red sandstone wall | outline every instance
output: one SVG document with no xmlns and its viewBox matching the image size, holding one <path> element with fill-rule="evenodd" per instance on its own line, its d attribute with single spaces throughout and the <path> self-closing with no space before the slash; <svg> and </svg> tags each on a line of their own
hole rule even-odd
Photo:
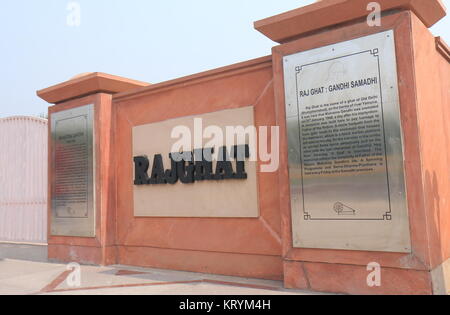
<svg viewBox="0 0 450 315">
<path fill-rule="evenodd" d="M 96 238 L 68 237 L 52 236 L 50 232 L 51 220 L 51 199 L 48 202 L 48 255 L 49 259 L 54 259 L 58 261 L 107 265 L 116 263 L 114 241 L 115 233 L 115 219 L 114 215 L 115 207 L 115 184 L 113 164 L 115 154 L 111 150 L 111 142 L 113 131 L 111 117 L 112 110 L 111 95 L 102 93 L 67 101 L 48 108 L 50 122 L 52 118 L 52 114 L 56 112 L 94 103 L 95 109 L 95 143 L 98 144 L 95 149 L 96 165 L 95 175 L 96 185 Z M 51 197 L 51 186 L 54 179 L 51 170 L 52 165 L 51 154 L 48 157 L 49 168 L 48 177 L 48 196 Z M 52 149 L 51 133 L 49 129 L 49 153 Z"/>
<path fill-rule="evenodd" d="M 282 279 L 283 271 L 281 253 L 281 222 L 278 199 L 279 195 L 276 173 L 259 173 L 258 186 L 260 218 L 237 219 L 233 218 L 146 218 L 134 216 L 133 197 L 132 128 L 139 125 L 162 121 L 172 118 L 194 115 L 241 107 L 254 106 L 256 126 L 275 126 L 275 112 L 271 56 L 193 76 L 147 87 L 134 92 L 115 95 L 112 103 L 115 109 L 115 141 L 114 148 L 117 188 L 116 243 L 118 247 L 118 263 L 123 264 L 144 266 L 272 279 Z"/>
<path fill-rule="evenodd" d="M 450 70 L 447 59 L 437 52 L 434 39 L 425 26 L 409 11 L 383 16 L 382 28 L 367 28 L 365 23 L 343 25 L 330 31 L 314 33 L 274 49 L 274 59 L 267 57 L 184 78 L 113 95 L 100 93 L 70 101 L 61 97 L 64 102 L 49 109 L 50 117 L 53 112 L 91 103 L 96 105 L 96 142 L 100 144 L 96 149 L 97 163 L 96 175 L 97 189 L 97 235 L 95 239 L 61 237 L 49 237 L 49 257 L 61 260 L 105 264 L 115 263 L 272 279 L 283 279 L 283 257 L 285 287 L 351 293 L 432 294 L 430 270 L 450 257 L 450 242 L 449 179 L 450 115 L 449 98 Z M 281 58 L 283 54 L 293 53 L 394 28 L 395 29 L 398 64 L 400 99 L 405 155 L 405 166 L 413 252 L 409 254 L 292 248 L 289 191 L 287 172 L 287 152 Z M 251 219 L 171 218 L 135 218 L 133 209 L 132 128 L 138 125 L 245 106 L 254 106 L 256 126 L 281 125 L 281 167 L 278 173 L 259 173 L 259 197 L 260 217 Z M 382 267 L 383 287 L 370 289 L 366 284 L 366 264 L 372 261 L 378 261 Z M 90 93 L 99 89 L 89 89 Z"/>
<path fill-rule="evenodd" d="M 450 150 L 449 152 L 450 144 L 450 61 L 449 63 L 450 54 L 445 58 L 441 55 L 439 58 L 439 63 L 441 88 L 442 102 L 441 106 L 443 111 L 442 114 L 443 136 L 445 140 L 444 147 L 442 147 L 447 149 L 441 151 L 446 153 L 444 165 L 442 165 L 446 171 L 439 174 L 440 181 L 444 183 L 442 187 L 442 193 L 439 199 L 439 206 L 441 222 L 440 233 L 443 256 L 444 260 L 450 259 Z"/>
<path fill-rule="evenodd" d="M 450 146 L 450 63 L 436 48 L 436 41 L 430 32 L 417 17 L 412 16 L 415 68 L 415 75 L 417 91 L 417 106 L 421 153 L 422 176 L 424 193 L 424 201 L 427 214 L 427 223 L 430 240 L 430 246 L 431 264 L 433 268 L 450 258 L 450 154 L 449 150 Z"/>
<path fill-rule="evenodd" d="M 421 133 L 419 129 L 420 121 L 417 104 L 418 100 L 415 90 L 417 84 L 413 53 L 414 49 L 412 22 L 414 15 L 410 12 L 400 12 L 383 17 L 381 28 L 367 28 L 365 22 L 350 25 L 326 32 L 319 32 L 274 48 L 275 89 L 277 106 L 277 120 L 282 129 L 285 128 L 284 115 L 284 102 L 282 68 L 282 56 L 318 47 L 391 29 L 395 31 L 401 117 L 405 164 L 405 173 L 412 243 L 412 254 L 357 251 L 348 251 L 293 248 L 290 221 L 289 184 L 287 180 L 287 165 L 286 138 L 281 130 L 280 184 L 280 210 L 282 215 L 283 241 L 283 256 L 285 260 L 284 274 L 286 287 L 308 289 L 333 292 L 357 292 L 367 294 L 432 294 L 431 278 L 428 272 L 432 267 L 429 242 L 430 234 L 428 225 L 423 223 L 429 221 L 429 214 L 424 202 L 421 168 Z M 379 288 L 369 288 L 364 280 L 367 275 L 366 266 L 373 261 L 378 262 L 382 267 L 383 285 Z M 421 38 L 420 43 L 425 45 L 434 43 L 434 39 L 429 40 Z M 437 246 L 432 247 L 437 251 Z"/>
</svg>

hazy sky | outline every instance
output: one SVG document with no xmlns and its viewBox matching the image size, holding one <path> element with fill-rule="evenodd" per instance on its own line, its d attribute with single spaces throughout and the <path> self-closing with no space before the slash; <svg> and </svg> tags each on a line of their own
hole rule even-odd
<svg viewBox="0 0 450 315">
<path fill-rule="evenodd" d="M 0 117 L 15 115 L 36 115 L 46 112 L 48 104 L 36 96 L 35 91 L 67 80 L 77 74 L 85 72 L 104 72 L 153 83 L 159 82 L 270 54 L 271 47 L 277 45 L 252 28 L 254 21 L 305 5 L 315 1 L 273 0 L 168 0 L 164 1 L 148 0 L 78 0 L 81 10 L 80 26 L 70 26 L 67 22 L 69 0 L 8 0 L 0 3 L 0 67 L 1 71 L 0 84 Z M 446 17 L 431 30 L 450 43 L 450 18 Z M 450 0 L 444 0 L 449 8 Z"/>
</svg>

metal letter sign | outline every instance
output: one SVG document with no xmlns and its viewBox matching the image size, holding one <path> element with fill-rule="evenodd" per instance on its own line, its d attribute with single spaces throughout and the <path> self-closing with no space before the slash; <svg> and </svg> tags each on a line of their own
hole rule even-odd
<svg viewBox="0 0 450 315">
<path fill-rule="evenodd" d="M 410 252 L 410 237 L 404 178 L 402 140 L 400 118 L 394 35 L 393 30 L 299 53 L 283 57 L 284 69 L 291 195 L 291 205 L 294 247 L 399 252 Z"/>
</svg>

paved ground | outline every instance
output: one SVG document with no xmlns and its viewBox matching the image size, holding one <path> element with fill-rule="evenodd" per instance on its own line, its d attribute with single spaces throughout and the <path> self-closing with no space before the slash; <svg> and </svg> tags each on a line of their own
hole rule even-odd
<svg viewBox="0 0 450 315">
<path fill-rule="evenodd" d="M 56 295 L 125 295 L 129 294 L 146 295 L 305 295 L 316 294 L 311 292 L 283 289 L 281 281 L 273 281 L 232 277 L 144 268 L 117 265 L 105 267 L 91 266 L 80 266 L 80 286 L 77 285 L 77 273 L 67 269 L 67 265 L 46 262 L 42 262 L 42 251 L 46 252 L 46 248 L 27 245 L 10 245 L 0 244 L 0 295 L 8 295 L 12 294 L 27 295 L 31 294 Z M 29 252 L 28 258 L 35 261 L 23 260 Z M 8 258 L 21 256 L 22 260 Z"/>
<path fill-rule="evenodd" d="M 3 259 L 0 263 L 0 295 L 18 294 L 23 295 L 35 294 L 66 295 L 107 295 L 111 294 L 118 295 L 134 294 L 143 295 L 308 295 L 314 293 L 302 291 L 282 289 L 282 282 L 242 278 L 183 272 L 122 266 L 99 267 L 95 266 L 81 266 L 80 272 L 81 282 L 79 287 L 70 285 L 70 281 L 76 284 L 76 278 L 71 270 L 67 270 L 67 266 L 62 264 L 35 262 L 21 260 Z"/>
<path fill-rule="evenodd" d="M 13 259 L 34 261 L 41 262 L 47 262 L 47 246 L 42 244 L 32 244 L 4 243 L 0 242 L 0 259 L 4 259 L 6 258 Z"/>
</svg>

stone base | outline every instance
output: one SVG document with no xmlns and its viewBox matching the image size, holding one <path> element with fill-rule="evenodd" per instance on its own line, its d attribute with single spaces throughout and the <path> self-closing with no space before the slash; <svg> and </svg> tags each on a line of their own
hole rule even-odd
<svg viewBox="0 0 450 315">
<path fill-rule="evenodd" d="M 116 264 L 116 247 L 97 247 L 69 245 L 56 245 L 48 244 L 48 259 L 51 261 L 68 263 L 75 262 L 82 264 L 89 265 L 101 265 L 103 266 Z"/>
<path fill-rule="evenodd" d="M 431 273 L 432 280 L 433 284 L 433 290 L 435 295 L 450 295 L 450 259 L 449 259 L 438 267 L 434 269 Z"/>
<path fill-rule="evenodd" d="M 426 271 L 391 268 L 381 268 L 381 286 L 377 287 L 369 287 L 367 283 L 367 278 L 370 273 L 364 266 L 333 264 L 301 262 L 287 261 L 284 264 L 284 279 L 285 287 L 291 289 L 301 289 L 322 292 L 328 292 L 349 294 L 382 295 L 433 295 L 433 287 L 430 272 Z"/>
</svg>

